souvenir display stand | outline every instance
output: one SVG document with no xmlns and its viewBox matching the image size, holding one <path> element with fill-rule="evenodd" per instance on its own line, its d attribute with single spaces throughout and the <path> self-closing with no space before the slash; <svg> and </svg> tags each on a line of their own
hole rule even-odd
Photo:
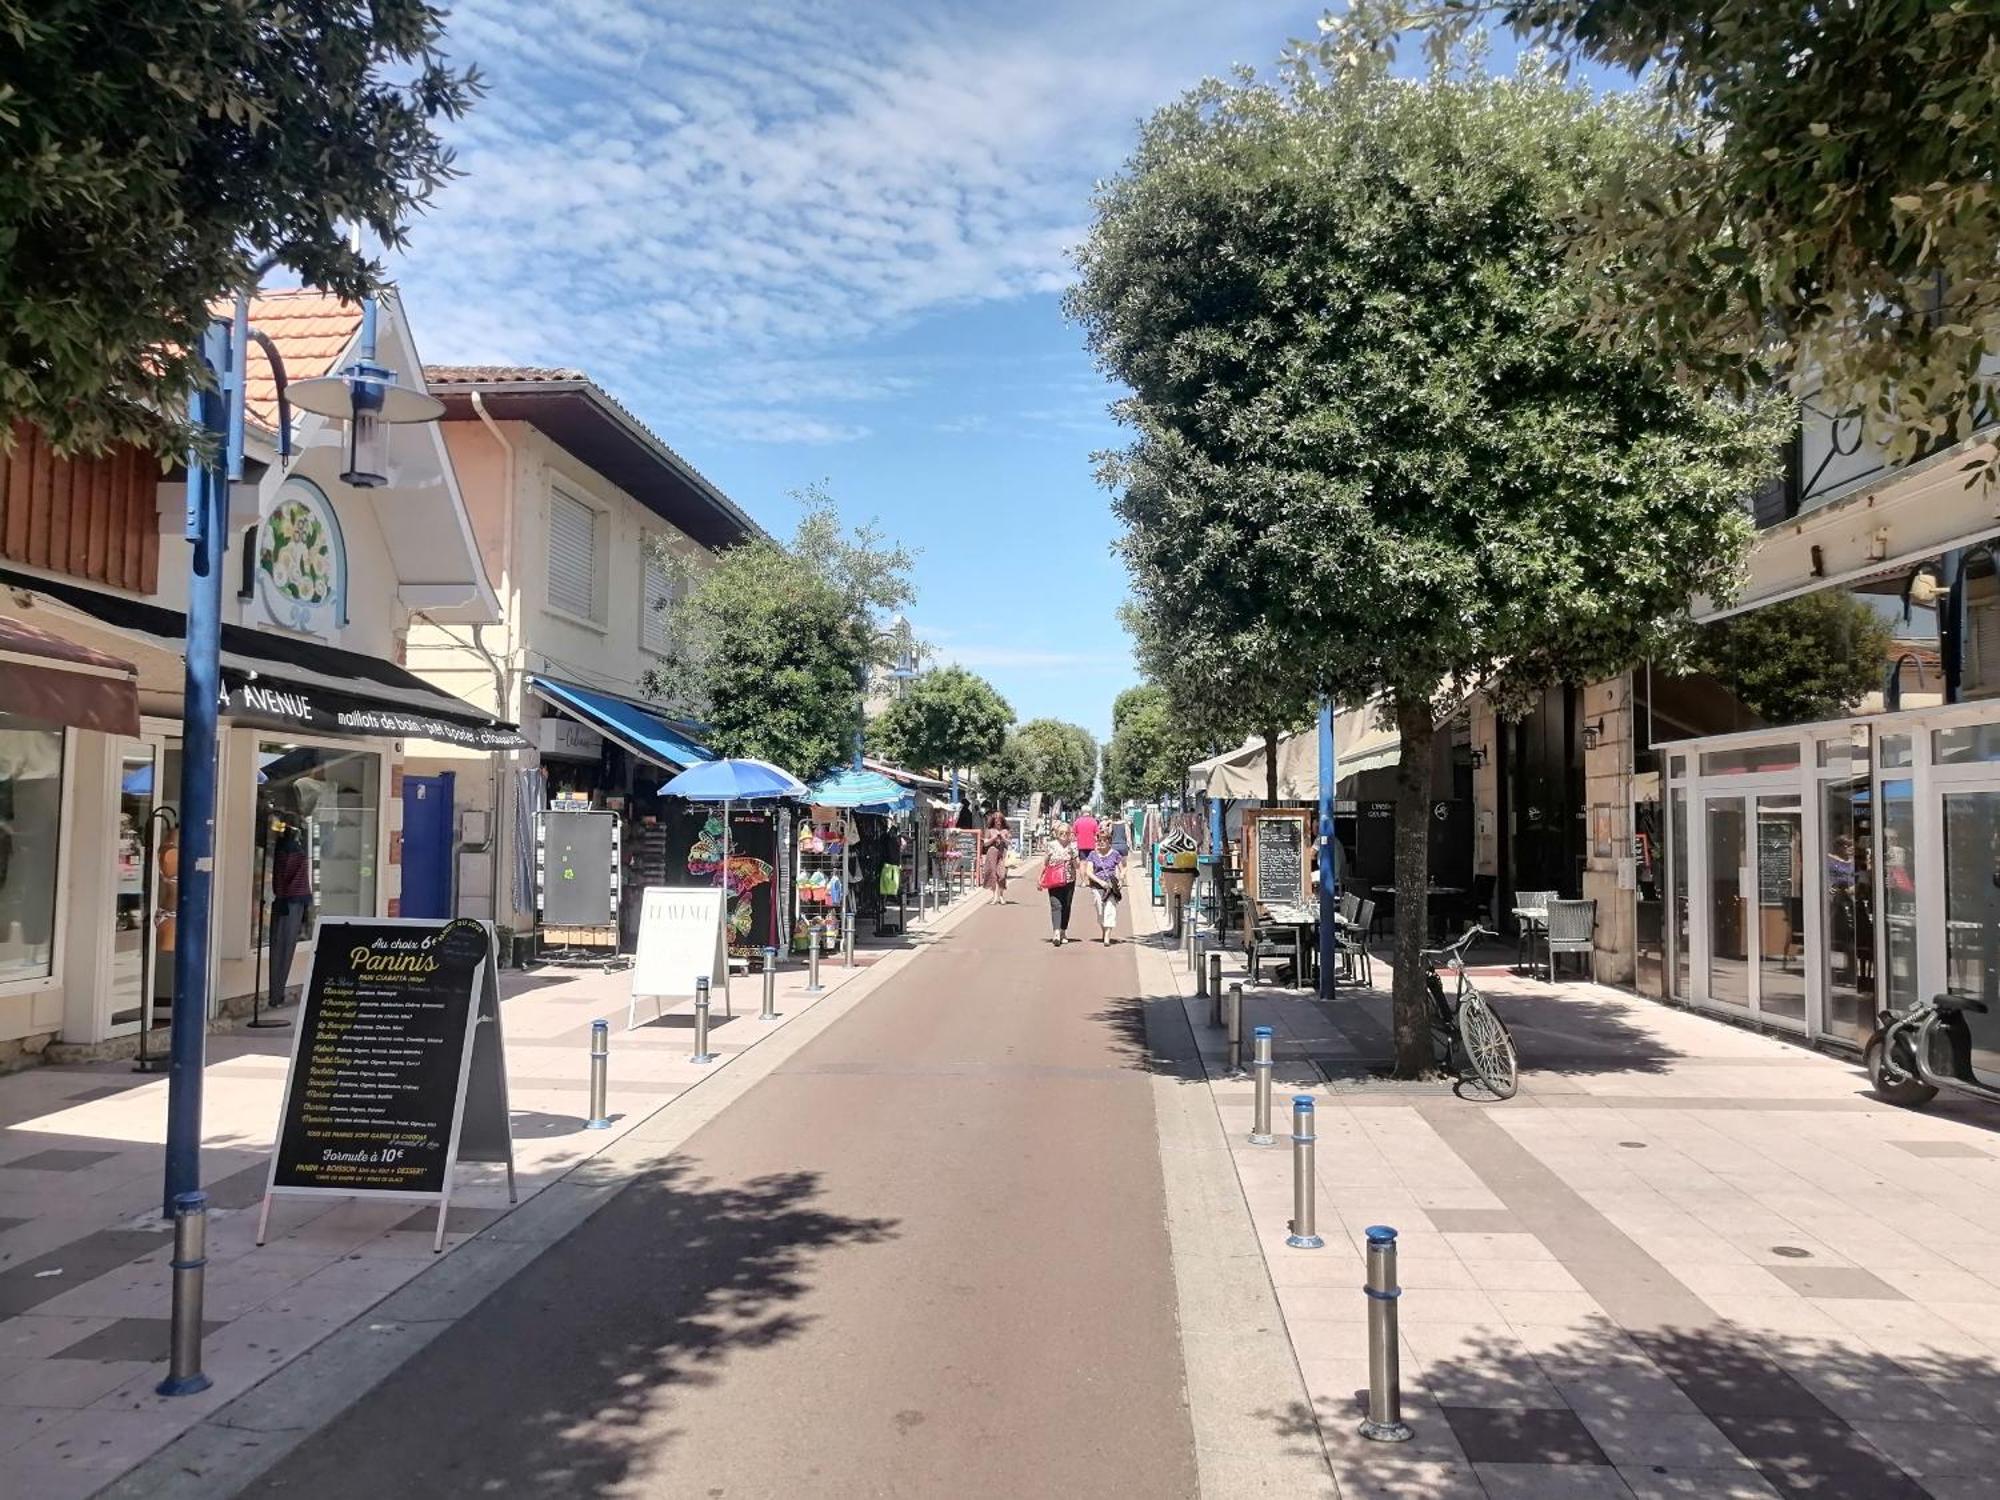
<svg viewBox="0 0 2000 1500">
<path fill-rule="evenodd" d="M 793 951 L 806 953 L 817 940 L 822 956 L 838 952 L 843 913 L 850 894 L 849 853 L 856 833 L 852 821 L 840 811 L 813 806 L 800 818 L 796 834 L 794 887 L 797 915 L 792 934 Z"/>
<path fill-rule="evenodd" d="M 909 811 L 914 805 L 913 794 L 876 772 L 853 766 L 831 772 L 808 791 L 808 824 L 802 826 L 798 840 L 800 861 L 797 896 L 803 932 L 795 932 L 795 941 L 810 945 L 816 929 L 823 950 L 829 932 L 851 964 L 855 914 L 863 910 L 873 911 L 880 934 L 885 895 L 881 888 L 882 844 L 889 816 Z M 807 862 L 817 859 L 830 862 L 832 852 L 824 831 L 809 840 L 806 827 L 836 830 L 840 873 L 823 872 Z M 821 901 L 808 895 L 808 875 L 818 889 L 834 895 L 836 879 L 838 900 Z M 832 917 L 814 928 L 808 915 L 817 908 Z M 870 826 L 871 842 L 866 850 L 861 849 L 863 817 Z M 817 855 L 808 852 L 808 843 L 821 845 Z M 874 882 L 866 890 L 858 887 L 859 882 Z"/>
</svg>

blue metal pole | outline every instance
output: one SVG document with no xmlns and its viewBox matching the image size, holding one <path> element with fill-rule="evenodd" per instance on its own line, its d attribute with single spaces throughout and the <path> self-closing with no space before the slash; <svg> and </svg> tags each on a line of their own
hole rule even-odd
<svg viewBox="0 0 2000 1500">
<path fill-rule="evenodd" d="M 1330 699 L 1322 698 L 1318 709 L 1319 948 L 1320 982 L 1318 987 L 1321 998 L 1332 998 L 1335 991 L 1335 974 L 1337 959 L 1337 934 L 1335 918 L 1339 908 L 1338 893 L 1337 841 L 1335 834 L 1337 771 L 1334 743 L 1334 707 Z"/>
<path fill-rule="evenodd" d="M 241 390 L 240 345 L 232 348 L 229 323 L 211 323 L 203 338 L 202 356 L 217 377 L 217 389 L 195 394 L 190 413 L 214 444 L 208 456 L 189 452 L 185 533 L 191 545 L 186 641 L 174 991 L 171 1019 L 163 1214 L 171 1219 L 179 1196 L 199 1191 L 203 1072 L 207 1015 L 217 776 L 217 730 L 221 689 L 219 655 L 232 430 L 227 392 Z"/>
<path fill-rule="evenodd" d="M 960 802 L 960 771 L 955 766 L 952 770 L 950 799 L 952 807 L 956 808 Z"/>
</svg>

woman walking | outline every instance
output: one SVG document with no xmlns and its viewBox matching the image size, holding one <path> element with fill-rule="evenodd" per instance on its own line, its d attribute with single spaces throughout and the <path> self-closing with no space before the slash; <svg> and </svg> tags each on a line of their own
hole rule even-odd
<svg viewBox="0 0 2000 1500">
<path fill-rule="evenodd" d="M 981 887 L 992 892 L 996 904 L 1010 904 L 1006 895 L 1008 871 L 1009 837 L 1004 816 L 999 810 L 990 815 L 981 840 L 981 860 L 979 880 Z"/>
<path fill-rule="evenodd" d="M 1113 849 L 1111 829 L 1101 826 L 1096 837 L 1096 848 L 1086 858 L 1084 869 L 1096 907 L 1101 933 L 1100 940 L 1103 945 L 1111 945 L 1114 940 L 1112 935 L 1122 894 L 1121 884 L 1123 857 Z"/>
<path fill-rule="evenodd" d="M 1051 828 L 1045 847 L 1040 885 L 1048 893 L 1052 930 L 1052 945 L 1060 947 L 1066 940 L 1075 886 L 1075 859 L 1068 825 L 1058 821 Z"/>
</svg>

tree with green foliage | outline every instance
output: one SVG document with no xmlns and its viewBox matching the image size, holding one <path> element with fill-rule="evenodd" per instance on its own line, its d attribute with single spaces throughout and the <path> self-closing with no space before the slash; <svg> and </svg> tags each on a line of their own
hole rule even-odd
<svg viewBox="0 0 2000 1500">
<path fill-rule="evenodd" d="M 1007 733 L 1000 747 L 977 766 L 974 772 L 980 794 L 993 809 L 1002 810 L 1025 801 L 1036 789 L 1036 768 L 1033 754 L 1018 732 Z"/>
<path fill-rule="evenodd" d="M 1135 438 L 1107 467 L 1135 579 L 1166 578 L 1225 624 L 1252 629 L 1338 703 L 1382 701 L 1403 742 L 1397 779 L 1395 1037 L 1398 1071 L 1415 1075 L 1433 1066 L 1418 951 L 1424 941 L 1433 731 L 1474 687 L 1513 703 L 1547 683 L 1607 677 L 1646 655 L 1693 595 L 1728 596 L 1751 529 L 1743 501 L 1768 468 L 1783 426 L 1759 410 L 1691 394 L 1660 361 L 1576 339 L 1589 288 L 1566 253 L 1565 215 L 1637 154 L 1657 149 L 1652 118 L 1634 105 L 1598 101 L 1539 70 L 1493 78 L 1478 58 L 1449 61 L 1423 80 L 1393 79 L 1373 53 L 1328 69 L 1294 57 L 1278 81 L 1209 82 L 1152 117 L 1125 172 L 1102 187 L 1071 305 L 1103 370 L 1132 391 L 1115 409 Z"/>
<path fill-rule="evenodd" d="M 881 755 L 910 768 L 948 772 L 971 767 L 999 753 L 1013 719 L 1013 710 L 986 679 L 963 668 L 952 666 L 927 671 L 913 680 L 870 725 L 871 736 Z"/>
<path fill-rule="evenodd" d="M 803 491 L 805 513 L 789 546 L 762 537 L 728 550 L 718 559 L 691 557 L 652 543 L 669 570 L 666 665 L 646 674 L 645 692 L 695 716 L 718 754 L 766 759 L 809 781 L 850 758 L 860 725 L 861 695 L 868 669 L 887 661 L 893 644 L 884 616 L 910 601 L 911 554 L 866 525 L 849 534 L 823 490 Z"/>
<path fill-rule="evenodd" d="M 1095 738 L 1079 726 L 1051 718 L 1038 718 L 1021 725 L 1014 737 L 1028 762 L 1030 788 L 1072 813 L 1089 802 L 1096 779 L 1098 750 Z"/>
<path fill-rule="evenodd" d="M 1689 658 L 1691 665 L 1721 681 L 1747 710 L 1770 725 L 1789 725 L 1847 715 L 1871 692 L 1881 689 L 1887 677 L 1894 634 L 1887 622 L 1865 602 L 1835 588 L 1765 605 L 1697 628 Z"/>
<path fill-rule="evenodd" d="M 1593 279 L 1593 327 L 1614 344 L 1641 337 L 1700 384 L 1720 377 L 1745 390 L 1785 379 L 1826 412 L 1861 411 L 1901 457 L 1965 437 L 1979 412 L 2000 405 L 2000 369 L 1988 358 L 2000 345 L 2000 190 L 2000 10 L 1988 0 L 1363 0 L 1324 23 L 1326 56 L 1340 60 L 1392 44 L 1398 31 L 1423 27 L 1435 52 L 1493 19 L 1529 43 L 1641 78 L 1667 128 L 1578 198 L 1576 254 Z"/>
<path fill-rule="evenodd" d="M 1152 801 L 1181 792 L 1188 766 L 1204 753 L 1177 716 L 1168 691 L 1157 683 L 1145 683 L 1120 693 L 1113 705 L 1113 732 L 1104 754 L 1103 789 L 1108 806 Z"/>
<path fill-rule="evenodd" d="M 382 268 L 350 245 L 345 225 L 359 223 L 391 250 L 405 244 L 408 220 L 455 171 L 437 123 L 461 115 L 480 89 L 472 71 L 452 71 L 439 55 L 445 13 L 424 0 L 288 0 L 284 5 L 154 0 L 0 0 L 0 377 L 0 441 L 23 419 L 41 429 L 60 451 L 94 451 L 128 440 L 170 455 L 186 451 L 188 394 L 209 377 L 196 352 L 213 303 L 249 285 L 254 264 L 271 255 L 309 284 L 355 300 L 378 285 Z"/>
</svg>

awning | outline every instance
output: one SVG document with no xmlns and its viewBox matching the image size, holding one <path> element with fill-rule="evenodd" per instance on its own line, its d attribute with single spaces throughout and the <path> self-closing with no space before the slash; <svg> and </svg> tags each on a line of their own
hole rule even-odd
<svg viewBox="0 0 2000 1500">
<path fill-rule="evenodd" d="M 528 687 L 545 702 L 571 714 L 641 759 L 675 771 L 713 760 L 714 754 L 691 738 L 685 730 L 666 719 L 624 699 L 532 674 L 528 679 Z"/>
<path fill-rule="evenodd" d="M 898 765 L 872 757 L 864 757 L 863 764 L 864 769 L 877 773 L 900 786 L 916 791 L 948 791 L 949 783 L 942 779 L 921 774 Z"/>
<path fill-rule="evenodd" d="M 1400 760 L 1400 737 L 1396 730 L 1379 727 L 1377 711 L 1372 707 L 1337 712 L 1334 723 L 1336 774 L 1341 786 L 1363 772 L 1396 765 Z M 1237 750 L 1198 764 L 1190 773 L 1211 798 L 1261 800 L 1267 791 L 1264 740 L 1255 738 Z M 1278 748 L 1278 793 L 1281 801 L 1311 801 L 1317 798 L 1319 762 L 1317 725 L 1280 737 Z"/>
<path fill-rule="evenodd" d="M 523 747 L 526 743 L 515 729 L 385 659 L 331 647 L 306 638 L 224 624 L 221 631 L 221 674 L 226 696 L 222 711 L 227 719 L 301 732 L 390 737 L 422 737 L 482 750 Z M 186 617 L 180 612 L 73 584 L 0 569 L 0 584 L 40 594 L 87 615 L 118 632 L 177 656 L 185 652 Z"/>
<path fill-rule="evenodd" d="M 0 705 L 27 718 L 114 734 L 137 735 L 140 728 L 135 666 L 113 656 L 64 639 L 10 617 L 0 616 Z"/>
</svg>

